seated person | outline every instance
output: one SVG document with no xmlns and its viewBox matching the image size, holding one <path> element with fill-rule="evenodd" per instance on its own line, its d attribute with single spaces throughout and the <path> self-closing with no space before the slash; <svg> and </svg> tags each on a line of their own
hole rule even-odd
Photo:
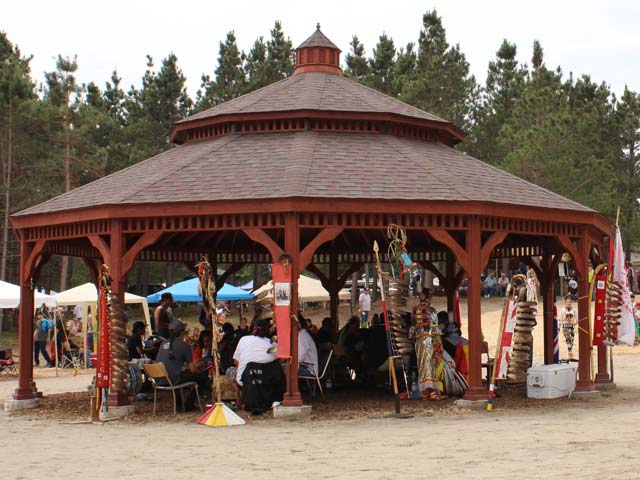
<svg viewBox="0 0 640 480">
<path fill-rule="evenodd" d="M 305 327 L 304 322 L 303 324 L 304 318 L 300 318 L 298 322 L 299 326 L 298 339 L 298 375 L 305 376 L 315 376 L 320 374 L 318 367 L 318 352 L 314 341 L 311 335 Z"/>
<path fill-rule="evenodd" d="M 210 360 L 212 357 L 212 351 L 213 333 L 209 330 L 204 330 L 199 333 L 198 340 L 196 346 L 193 350 L 193 355 L 192 360 L 196 361 L 202 358 Z"/>
<path fill-rule="evenodd" d="M 285 388 L 285 381 L 283 369 L 277 359 L 275 351 L 277 344 L 272 344 L 269 338 L 270 328 L 270 319 L 256 320 L 252 334 L 241 338 L 233 356 L 234 362 L 237 367 L 236 380 L 237 384 L 242 387 L 242 396 L 246 411 L 259 414 L 270 408 L 275 401 L 282 401 Z"/>
<path fill-rule="evenodd" d="M 206 360 L 202 359 L 193 362 L 193 355 L 191 347 L 185 340 L 187 335 L 186 325 L 183 322 L 173 319 L 168 326 L 170 339 L 163 342 L 159 349 L 156 360 L 164 364 L 168 375 L 173 385 L 176 385 L 187 382 L 196 382 L 201 393 L 207 393 L 210 389 L 210 384 L 206 370 L 207 366 Z M 195 409 L 195 403 L 196 399 L 195 390 L 192 390 L 189 395 L 184 406 L 184 411 L 190 411 Z"/>
<path fill-rule="evenodd" d="M 222 336 L 219 341 L 218 348 L 220 359 L 220 363 L 221 373 L 224 374 L 228 368 L 234 365 L 233 356 L 235 349 L 234 339 L 235 335 L 235 331 L 232 324 L 227 322 L 222 327 Z"/>
<path fill-rule="evenodd" d="M 241 338 L 250 334 L 247 318 L 243 316 L 240 320 L 239 327 L 235 330 L 234 339 L 234 346 L 236 346 Z"/>
<path fill-rule="evenodd" d="M 142 358 L 143 353 L 143 349 L 142 338 L 145 332 L 145 326 L 144 322 L 140 321 L 136 321 L 133 325 L 131 335 L 128 337 L 127 342 L 128 357 L 129 361 Z"/>
<path fill-rule="evenodd" d="M 317 332 L 315 339 L 316 342 L 319 347 L 324 344 L 332 344 L 333 334 L 332 321 L 331 317 L 325 317 L 322 321 L 321 328 Z"/>
</svg>

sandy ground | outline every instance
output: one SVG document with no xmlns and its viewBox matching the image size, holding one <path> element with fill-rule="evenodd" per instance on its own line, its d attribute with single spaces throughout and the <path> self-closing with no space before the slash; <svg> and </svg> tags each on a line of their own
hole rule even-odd
<svg viewBox="0 0 640 480">
<path fill-rule="evenodd" d="M 266 420 L 239 427 L 205 428 L 179 416 L 176 421 L 139 424 L 116 422 L 105 424 L 71 424 L 58 420 L 0 414 L 0 470 L 7 479 L 68 478 L 172 478 L 178 480 L 207 477 L 245 479 L 286 477 L 295 474 L 296 478 L 405 479 L 441 478 L 504 479 L 509 478 L 640 479 L 640 451 L 637 444 L 640 427 L 640 381 L 638 375 L 636 348 L 622 348 L 615 356 L 615 378 L 618 388 L 599 399 L 550 402 L 548 408 L 500 409 L 500 399 L 493 413 L 464 411 L 458 415 L 418 414 L 410 419 L 369 418 L 335 421 L 330 419 L 305 422 Z M 36 373 L 38 387 L 46 393 L 85 390 L 91 375 L 66 372 L 60 377 L 51 377 L 51 370 L 38 369 Z M 499 302 L 484 302 L 483 330 L 489 341 L 495 343 Z M 0 397 L 4 398 L 15 388 L 16 380 L 2 380 L 0 384 Z M 536 344 L 541 345 L 541 328 L 536 328 Z"/>
</svg>

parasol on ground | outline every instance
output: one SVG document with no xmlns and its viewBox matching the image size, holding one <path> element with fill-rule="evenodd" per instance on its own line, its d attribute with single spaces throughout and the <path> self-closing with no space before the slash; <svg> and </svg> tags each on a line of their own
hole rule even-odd
<svg viewBox="0 0 640 480">
<path fill-rule="evenodd" d="M 198 420 L 197 424 L 213 427 L 240 425 L 245 424 L 245 421 L 228 406 L 224 403 L 221 402 L 214 405 L 206 411 L 204 415 Z"/>
</svg>

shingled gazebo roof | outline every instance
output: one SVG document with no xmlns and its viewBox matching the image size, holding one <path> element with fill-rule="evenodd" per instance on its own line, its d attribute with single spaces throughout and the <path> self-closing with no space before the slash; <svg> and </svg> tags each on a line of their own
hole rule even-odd
<svg viewBox="0 0 640 480">
<path fill-rule="evenodd" d="M 191 116 L 173 125 L 171 139 L 180 145 L 166 152 L 18 213 L 15 218 L 38 214 L 87 209 L 96 206 L 140 205 L 273 199 L 342 199 L 387 201 L 448 202 L 452 204 L 505 205 L 588 213 L 596 213 L 586 207 L 462 153 L 451 147 L 464 138 L 462 132 L 448 121 L 344 77 L 339 70 L 339 49 L 318 30 L 297 48 L 296 72 L 293 76 Z"/>
</svg>

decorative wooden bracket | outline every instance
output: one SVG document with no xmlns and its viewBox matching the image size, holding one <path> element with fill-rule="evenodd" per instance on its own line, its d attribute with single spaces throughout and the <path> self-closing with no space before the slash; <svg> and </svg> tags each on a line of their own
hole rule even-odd
<svg viewBox="0 0 640 480">
<path fill-rule="evenodd" d="M 557 235 L 556 237 L 558 241 L 562 247 L 572 258 L 574 267 L 579 276 L 582 277 L 585 273 L 583 268 L 584 264 L 583 260 L 584 260 L 581 254 L 567 235 Z"/>
<path fill-rule="evenodd" d="M 504 241 L 509 232 L 505 231 L 497 231 L 490 236 L 482 247 L 481 252 L 481 268 L 484 269 L 488 263 L 491 254 L 495 247 Z"/>
<path fill-rule="evenodd" d="M 324 274 L 314 263 L 311 263 L 305 268 L 310 272 L 317 276 L 320 281 L 322 285 L 327 291 L 331 292 L 331 283 L 329 277 Z"/>
<path fill-rule="evenodd" d="M 138 254 L 145 248 L 153 244 L 162 236 L 163 232 L 161 231 L 148 231 L 143 234 L 124 255 L 122 259 L 122 273 L 125 274 L 131 270 Z"/>
<path fill-rule="evenodd" d="M 263 229 L 255 227 L 249 227 L 242 230 L 251 240 L 264 246 L 269 252 L 272 257 L 272 261 L 277 261 L 282 254 L 283 250 Z"/>
<path fill-rule="evenodd" d="M 326 227 L 318 233 L 300 253 L 299 259 L 298 272 L 299 274 L 312 262 L 313 256 L 318 248 L 323 244 L 334 239 L 343 231 L 343 227 L 335 226 L 331 227 Z"/>
<path fill-rule="evenodd" d="M 219 291 L 223 286 L 227 279 L 232 275 L 241 269 L 245 264 L 244 262 L 237 262 L 231 264 L 221 275 L 216 277 L 215 284 L 216 291 Z"/>
<path fill-rule="evenodd" d="M 520 257 L 525 264 L 531 269 L 535 272 L 538 279 L 541 279 L 543 274 L 543 268 L 539 267 L 534 261 L 534 259 L 530 256 L 523 256 L 525 257 Z"/>
<path fill-rule="evenodd" d="M 431 272 L 440 280 L 440 284 L 444 286 L 447 281 L 446 277 L 435 265 L 431 260 L 422 260 L 418 262 L 422 267 Z"/>
<path fill-rule="evenodd" d="M 94 260 L 94 259 L 86 257 L 81 257 L 90 274 L 92 281 L 96 286 L 98 285 L 99 267 Z"/>
<path fill-rule="evenodd" d="M 97 235 L 90 235 L 86 238 L 88 238 L 90 242 L 99 252 L 102 257 L 102 262 L 107 265 L 110 261 L 110 246 L 101 236 Z"/>
<path fill-rule="evenodd" d="M 449 232 L 443 229 L 428 230 L 428 234 L 437 241 L 443 244 L 449 248 L 455 256 L 458 263 L 465 271 L 469 269 L 469 257 L 467 251 L 453 238 Z"/>
<path fill-rule="evenodd" d="M 38 264 L 39 259 L 40 260 L 47 242 L 48 240 L 40 239 L 35 244 L 24 262 L 23 267 L 23 274 L 22 279 L 30 283 Z"/>
<path fill-rule="evenodd" d="M 346 282 L 351 275 L 361 269 L 366 263 L 360 262 L 356 262 L 351 265 L 338 279 L 337 288 L 338 291 L 343 288 Z"/>
<path fill-rule="evenodd" d="M 37 279 L 43 266 L 49 261 L 52 255 L 50 252 L 43 252 L 37 262 L 34 268 L 33 274 L 32 276 Z"/>
</svg>

